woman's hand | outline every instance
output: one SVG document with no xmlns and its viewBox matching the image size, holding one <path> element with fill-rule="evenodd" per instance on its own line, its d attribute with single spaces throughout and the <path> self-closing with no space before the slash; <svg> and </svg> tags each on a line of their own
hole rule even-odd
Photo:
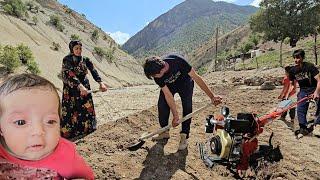
<svg viewBox="0 0 320 180">
<path fill-rule="evenodd" d="M 107 91 L 108 87 L 107 86 L 104 82 L 101 82 L 99 83 L 100 87 L 99 88 L 101 92 L 103 92 Z"/>
<path fill-rule="evenodd" d="M 80 91 L 80 95 L 83 96 L 87 96 L 88 94 L 88 90 L 85 86 L 84 87 L 81 83 L 78 87 Z"/>
</svg>

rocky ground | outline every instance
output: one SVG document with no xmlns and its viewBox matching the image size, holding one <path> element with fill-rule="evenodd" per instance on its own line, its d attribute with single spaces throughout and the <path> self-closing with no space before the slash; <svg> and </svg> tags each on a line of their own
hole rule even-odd
<svg viewBox="0 0 320 180">
<path fill-rule="evenodd" d="M 165 142 L 154 142 L 148 139 L 142 148 L 136 151 L 130 151 L 125 148 L 136 140 L 142 133 L 155 131 L 159 128 L 157 120 L 157 109 L 156 105 L 159 89 L 155 86 L 144 86 L 131 88 L 111 90 L 105 93 L 99 93 L 94 95 L 99 122 L 99 130 L 77 142 L 78 149 L 89 164 L 93 167 L 97 179 L 232 179 L 236 178 L 233 171 L 222 165 L 218 165 L 208 170 L 199 157 L 197 143 L 205 141 L 207 136 L 204 131 L 204 121 L 207 115 L 218 112 L 220 107 L 211 107 L 193 118 L 188 150 L 182 151 L 177 151 L 180 126 L 170 131 L 171 138 Z M 283 158 L 280 162 L 264 164 L 255 170 L 255 179 L 320 179 L 320 138 L 308 136 L 298 140 L 284 122 L 278 120 L 266 126 L 263 133 L 259 137 L 259 144 L 266 144 L 271 133 L 274 132 L 273 145 L 279 145 Z M 215 93 L 223 96 L 223 104 L 230 107 L 231 115 L 240 112 L 255 112 L 262 116 L 277 106 L 278 102 L 277 98 L 281 90 L 279 87 L 273 90 L 260 90 L 257 86 L 251 87 L 245 86 L 243 82 L 246 77 L 258 76 L 267 79 L 283 76 L 281 68 L 261 71 L 221 72 L 209 73 L 204 77 Z M 197 88 L 194 94 L 194 110 L 203 106 L 210 100 Z M 179 100 L 179 111 L 182 111 Z"/>
</svg>

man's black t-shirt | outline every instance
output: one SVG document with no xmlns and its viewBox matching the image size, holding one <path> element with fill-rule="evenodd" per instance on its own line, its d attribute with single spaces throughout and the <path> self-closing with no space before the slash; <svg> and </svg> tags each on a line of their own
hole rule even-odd
<svg viewBox="0 0 320 180">
<path fill-rule="evenodd" d="M 176 88 L 180 86 L 178 85 L 181 85 L 186 82 L 191 81 L 191 77 L 187 74 L 191 71 L 192 67 L 186 60 L 179 56 L 175 55 L 170 55 L 166 57 L 163 60 L 169 64 L 169 70 L 160 78 L 154 78 L 155 81 L 161 88 L 165 86 L 166 85 L 170 88 Z"/>
<path fill-rule="evenodd" d="M 297 67 L 299 66 L 295 66 L 290 70 L 289 75 L 289 77 L 290 81 L 297 80 L 300 87 L 301 88 L 303 89 L 304 88 L 316 87 L 317 85 L 317 81 L 314 77 L 319 73 L 319 71 L 314 65 L 314 64 L 307 62 L 303 62 L 302 68 Z"/>
</svg>

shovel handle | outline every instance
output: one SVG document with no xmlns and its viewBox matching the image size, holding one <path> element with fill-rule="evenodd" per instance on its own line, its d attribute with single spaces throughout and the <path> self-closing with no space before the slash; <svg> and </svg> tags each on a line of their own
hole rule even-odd
<svg viewBox="0 0 320 180">
<path fill-rule="evenodd" d="M 208 103 L 208 104 L 202 107 L 187 115 L 182 118 L 179 122 L 179 124 L 187 120 L 193 116 L 200 113 L 200 112 L 209 107 L 212 106 L 212 103 Z M 172 127 L 172 126 L 171 122 L 170 124 L 162 128 L 161 128 L 154 132 L 148 134 L 144 136 L 140 137 L 140 140 L 143 140 L 151 137 L 157 134 L 160 134 L 168 130 Z"/>
<path fill-rule="evenodd" d="M 101 90 L 88 90 L 88 92 L 87 90 L 88 94 L 92 93 L 96 93 L 100 91 Z"/>
</svg>

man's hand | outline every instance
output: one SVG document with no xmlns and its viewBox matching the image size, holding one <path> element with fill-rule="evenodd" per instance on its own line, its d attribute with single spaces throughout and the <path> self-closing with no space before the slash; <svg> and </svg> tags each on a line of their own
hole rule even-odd
<svg viewBox="0 0 320 180">
<path fill-rule="evenodd" d="M 216 105 L 215 106 L 221 103 L 222 102 L 222 98 L 219 96 L 213 96 L 211 99 L 212 104 Z"/>
<path fill-rule="evenodd" d="M 316 90 L 313 94 L 313 99 L 315 100 L 319 100 L 319 94 Z"/>
<path fill-rule="evenodd" d="M 179 117 L 178 115 L 174 115 L 173 118 L 172 122 L 172 126 L 175 127 L 179 125 L 180 124 Z"/>
<path fill-rule="evenodd" d="M 283 100 L 284 99 L 284 95 L 280 95 L 279 94 L 278 99 Z"/>
<path fill-rule="evenodd" d="M 99 83 L 100 87 L 99 88 L 101 92 L 104 92 L 108 90 L 108 89 L 107 85 L 103 82 L 101 82 Z"/>
</svg>

